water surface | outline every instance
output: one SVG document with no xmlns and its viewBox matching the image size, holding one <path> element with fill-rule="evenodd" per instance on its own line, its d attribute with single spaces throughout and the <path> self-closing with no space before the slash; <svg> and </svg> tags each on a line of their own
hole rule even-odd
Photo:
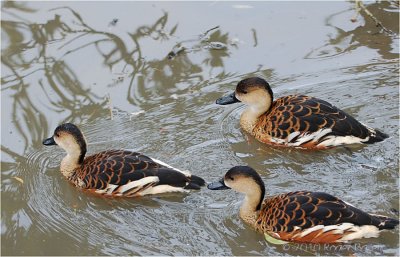
<svg viewBox="0 0 400 257">
<path fill-rule="evenodd" d="M 89 154 L 111 148 L 127 148 L 142 152 L 203 177 L 209 182 L 218 179 L 231 167 L 237 165 L 250 165 L 260 173 L 266 183 L 268 194 L 306 189 L 331 193 L 369 212 L 396 217 L 392 209 L 399 209 L 398 180 L 399 160 L 399 42 L 398 38 L 399 6 L 391 2 L 368 3 L 367 7 L 393 34 L 382 31 L 364 12 L 353 22 L 349 21 L 355 14 L 353 2 L 7 2 L 2 2 L 1 151 L 1 225 L 2 255 L 330 255 L 399 255 L 399 230 L 382 232 L 379 238 L 364 239 L 341 247 L 328 247 L 312 245 L 272 245 L 238 218 L 238 211 L 242 197 L 232 191 L 210 191 L 206 189 L 183 195 L 177 194 L 121 200 L 103 199 L 82 193 L 67 183 L 58 170 L 64 152 L 59 148 L 42 146 L 41 141 L 51 135 L 57 125 L 64 122 L 78 123 L 89 141 Z M 252 75 L 262 76 L 270 82 L 276 97 L 297 93 L 315 96 L 331 102 L 365 123 L 389 134 L 390 138 L 382 143 L 321 151 L 308 151 L 274 148 L 259 143 L 240 129 L 238 121 L 243 105 L 217 106 L 214 99 L 232 91 L 239 80 Z"/>
</svg>

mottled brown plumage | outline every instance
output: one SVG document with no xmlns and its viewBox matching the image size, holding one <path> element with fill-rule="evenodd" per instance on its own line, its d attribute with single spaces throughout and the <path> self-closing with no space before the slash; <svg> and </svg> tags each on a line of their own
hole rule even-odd
<svg viewBox="0 0 400 257">
<path fill-rule="evenodd" d="M 380 229 L 393 229 L 399 222 L 398 220 L 378 215 L 369 214 L 329 194 L 320 192 L 300 191 L 294 192 L 268 197 L 263 200 L 265 192 L 265 186 L 257 172 L 247 166 L 236 166 L 227 172 L 223 180 L 210 184 L 208 188 L 214 190 L 231 188 L 246 195 L 246 197 L 240 211 L 240 215 L 242 219 L 251 225 L 258 231 L 266 233 L 275 238 L 287 241 L 318 243 L 329 243 L 342 242 L 364 237 L 376 237 Z"/>
<path fill-rule="evenodd" d="M 235 93 L 217 100 L 217 103 L 222 105 L 242 101 L 250 106 L 242 113 L 240 122 L 243 129 L 257 138 L 261 142 L 274 145 L 289 146 L 305 148 L 317 148 L 322 149 L 344 144 L 363 143 L 372 143 L 384 140 L 388 136 L 378 130 L 369 127 L 359 122 L 350 115 L 327 102 L 318 98 L 302 95 L 291 95 L 282 97 L 273 101 L 273 93 L 268 83 L 263 79 L 255 77 L 242 80 L 238 84 Z"/>
<path fill-rule="evenodd" d="M 44 140 L 42 144 L 49 145 L 53 145 L 57 144 L 67 152 L 67 156 L 63 158 L 60 169 L 62 173 L 71 183 L 80 188 L 88 191 L 106 196 L 120 196 L 129 197 L 168 192 L 184 192 L 188 189 L 198 189 L 205 184 L 204 180 L 198 177 L 174 168 L 165 163 L 151 158 L 139 153 L 126 150 L 111 150 L 100 152 L 85 158 L 86 150 L 86 142 L 79 128 L 72 124 L 66 123 L 56 128 L 53 137 Z"/>
<path fill-rule="evenodd" d="M 306 229 L 315 227 L 319 225 L 326 226 L 348 223 L 359 226 L 366 225 L 371 225 L 381 229 L 386 228 L 386 224 L 380 225 L 381 222 L 393 220 L 389 218 L 379 218 L 364 212 L 354 207 L 331 195 L 320 192 L 298 191 L 267 198 L 265 199 L 256 222 L 257 226 L 257 230 L 266 232 L 277 238 L 289 241 L 320 243 L 338 242 L 345 236 L 353 232 L 351 226 L 340 233 L 334 229 L 324 231 L 323 227 L 312 232 L 302 237 L 301 233 Z"/>
</svg>

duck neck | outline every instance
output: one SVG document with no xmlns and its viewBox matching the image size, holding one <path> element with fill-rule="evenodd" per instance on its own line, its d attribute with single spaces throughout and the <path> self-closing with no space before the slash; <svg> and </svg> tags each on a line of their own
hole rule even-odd
<svg viewBox="0 0 400 257">
<path fill-rule="evenodd" d="M 67 151 L 67 154 L 63 159 L 61 163 L 60 169 L 62 174 L 68 179 L 72 178 L 71 177 L 75 172 L 76 168 L 80 167 L 83 162 L 86 152 L 86 144 L 79 146 L 78 145 L 78 149 L 72 149 L 69 151 Z"/>
<path fill-rule="evenodd" d="M 265 101 L 259 102 L 255 104 L 250 105 L 249 107 L 245 109 L 241 116 L 241 120 L 240 122 L 243 129 L 247 132 L 251 134 L 253 134 L 253 130 L 260 116 L 269 110 L 271 106 L 272 102 L 272 98 L 268 97 Z"/>
<path fill-rule="evenodd" d="M 246 195 L 242 205 L 240 209 L 240 217 L 246 222 L 253 225 L 256 221 L 259 213 L 260 208 L 261 208 L 264 195 L 264 190 L 260 189 L 247 194 Z"/>
</svg>

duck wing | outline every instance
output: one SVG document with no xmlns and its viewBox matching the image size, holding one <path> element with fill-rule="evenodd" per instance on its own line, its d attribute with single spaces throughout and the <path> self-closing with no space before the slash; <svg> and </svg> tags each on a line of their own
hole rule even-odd
<svg viewBox="0 0 400 257">
<path fill-rule="evenodd" d="M 272 198 L 266 199 L 259 220 L 262 225 L 263 230 L 271 233 L 271 235 L 284 240 L 291 241 L 321 243 L 341 242 L 357 238 L 368 237 L 376 237 L 380 229 L 394 228 L 398 224 L 398 220 L 393 219 L 386 217 L 369 214 L 329 194 L 321 192 L 315 192 L 301 191 L 280 195 Z"/>
<path fill-rule="evenodd" d="M 273 105 L 270 112 L 265 117 L 264 126 L 264 133 L 270 134 L 278 143 L 282 143 L 294 146 L 300 146 L 307 147 L 318 146 L 327 147 L 344 144 L 359 143 L 370 143 L 382 140 L 388 136 L 377 130 L 370 128 L 359 122 L 350 115 L 327 102 L 317 98 L 301 95 L 290 95 L 276 100 Z"/>
<path fill-rule="evenodd" d="M 79 181 L 82 188 L 89 190 L 95 193 L 110 196 L 134 196 L 167 192 L 181 192 L 185 189 L 198 189 L 204 184 L 204 180 L 198 177 L 174 168 L 166 164 L 139 153 L 121 150 L 106 151 L 90 156 L 85 159 L 83 164 L 73 179 Z"/>
</svg>

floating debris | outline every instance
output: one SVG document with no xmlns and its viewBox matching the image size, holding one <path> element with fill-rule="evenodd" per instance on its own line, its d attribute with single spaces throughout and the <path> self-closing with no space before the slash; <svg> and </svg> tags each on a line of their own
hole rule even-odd
<svg viewBox="0 0 400 257">
<path fill-rule="evenodd" d="M 199 35 L 199 39 L 202 41 L 204 41 L 205 38 L 209 38 L 208 34 L 210 34 L 208 33 L 214 30 L 219 29 L 219 26 L 215 26 L 217 27 L 214 27 Z"/>
<path fill-rule="evenodd" d="M 178 46 L 176 46 L 168 53 L 167 58 L 170 60 L 177 56 L 179 54 L 183 53 L 185 51 L 185 47 L 180 45 Z"/>
<path fill-rule="evenodd" d="M 201 42 L 208 42 L 210 40 L 210 36 L 208 35 L 206 36 L 205 36 L 201 38 L 200 39 Z"/>
<path fill-rule="evenodd" d="M 209 42 L 208 45 L 205 46 L 206 49 L 210 49 L 219 50 L 226 49 L 227 47 L 228 46 L 224 43 L 220 42 Z"/>
<path fill-rule="evenodd" d="M 145 113 L 145 111 L 144 110 L 140 110 L 140 111 L 130 113 L 130 118 L 128 119 L 133 120 L 131 119 L 135 116 L 137 116 L 141 114 Z"/>
<path fill-rule="evenodd" d="M 200 50 L 205 49 L 222 50 L 227 49 L 227 44 L 222 42 L 216 41 L 210 41 L 211 38 L 210 33 L 211 32 L 219 29 L 219 26 L 212 27 L 214 28 L 209 29 L 205 32 L 197 36 L 197 38 L 185 40 L 180 42 L 176 44 L 173 48 L 167 55 L 167 59 L 171 60 L 181 54 L 185 53 L 189 53 Z M 218 37 L 219 33 L 217 33 Z"/>
<path fill-rule="evenodd" d="M 15 176 L 11 177 L 16 180 L 22 184 L 24 183 L 24 180 L 22 178 Z"/>
<path fill-rule="evenodd" d="M 114 18 L 109 24 L 109 26 L 116 26 L 119 20 L 116 18 Z"/>
<path fill-rule="evenodd" d="M 141 111 L 133 112 L 131 114 L 132 116 L 136 116 L 140 114 L 145 113 L 145 111 L 143 110 L 139 110 Z"/>
<path fill-rule="evenodd" d="M 113 107 L 110 93 L 108 93 L 105 97 L 105 98 L 107 102 L 110 114 L 110 119 L 113 120 Z"/>
<path fill-rule="evenodd" d="M 255 29 L 253 28 L 252 30 L 254 42 L 253 47 L 256 47 L 258 44 L 257 33 Z"/>
</svg>

